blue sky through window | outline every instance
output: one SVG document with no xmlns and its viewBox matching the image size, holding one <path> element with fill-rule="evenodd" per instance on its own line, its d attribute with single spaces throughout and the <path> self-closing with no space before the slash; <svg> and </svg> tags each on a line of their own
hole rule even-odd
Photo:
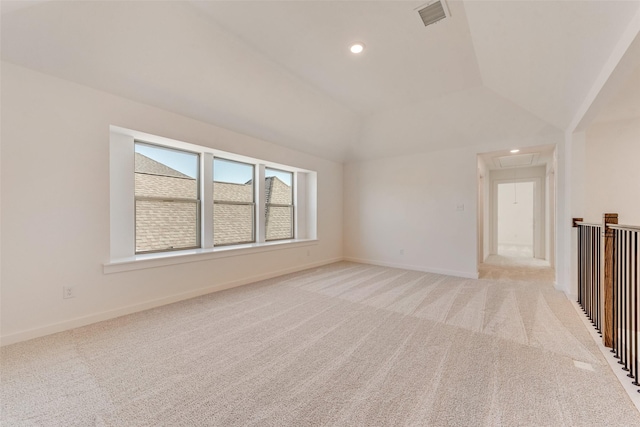
<svg viewBox="0 0 640 427">
<path fill-rule="evenodd" d="M 214 158 L 213 167 L 214 181 L 241 184 L 246 184 L 248 181 L 253 179 L 254 170 L 253 165 L 219 158 Z"/>
<path fill-rule="evenodd" d="M 193 178 L 197 178 L 198 168 L 198 156 L 197 154 L 150 145 L 142 143 L 135 143 L 135 151 L 169 167 Z M 219 158 L 215 158 L 213 167 L 214 181 L 233 183 L 240 184 L 244 184 L 253 178 L 253 165 Z M 276 176 L 288 186 L 292 186 L 293 173 L 269 168 L 265 168 L 265 178 Z"/>
<path fill-rule="evenodd" d="M 292 173 L 278 170 L 275 169 L 265 168 L 265 178 L 276 176 L 277 177 L 282 181 L 289 186 L 293 185 L 292 184 Z"/>
<path fill-rule="evenodd" d="M 198 155 L 191 153 L 139 143 L 135 143 L 135 152 L 143 155 L 182 173 L 196 179 L 199 166 L 198 163 Z"/>
</svg>

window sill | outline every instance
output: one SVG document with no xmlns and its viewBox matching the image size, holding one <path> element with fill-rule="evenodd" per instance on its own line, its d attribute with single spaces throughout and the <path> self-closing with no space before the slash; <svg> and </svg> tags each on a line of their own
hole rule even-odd
<svg viewBox="0 0 640 427">
<path fill-rule="evenodd" d="M 318 241 L 317 239 L 297 239 L 295 240 L 287 240 L 248 244 L 218 247 L 209 249 L 198 249 L 137 255 L 130 257 L 112 260 L 103 264 L 103 273 L 108 274 L 185 263 L 202 261 L 221 258 L 239 256 L 269 251 L 295 248 L 316 245 Z"/>
</svg>

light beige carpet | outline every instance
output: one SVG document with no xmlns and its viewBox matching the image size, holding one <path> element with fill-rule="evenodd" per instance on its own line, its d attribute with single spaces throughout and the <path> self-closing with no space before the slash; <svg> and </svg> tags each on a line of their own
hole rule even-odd
<svg viewBox="0 0 640 427">
<path fill-rule="evenodd" d="M 530 284 L 513 281 L 472 280 L 351 263 L 337 263 L 115 319 L 1 349 L 1 416 L 2 426 L 326 426 L 440 426 L 525 425 L 640 426 L 640 417 L 603 358 L 569 301 L 548 284 Z"/>
<path fill-rule="evenodd" d="M 482 279 L 503 280 L 518 281 L 537 282 L 545 284 L 549 284 L 555 282 L 555 270 L 549 266 L 549 262 L 531 257 L 515 257 L 499 255 L 489 255 L 484 263 L 480 264 L 479 269 L 479 277 Z"/>
</svg>

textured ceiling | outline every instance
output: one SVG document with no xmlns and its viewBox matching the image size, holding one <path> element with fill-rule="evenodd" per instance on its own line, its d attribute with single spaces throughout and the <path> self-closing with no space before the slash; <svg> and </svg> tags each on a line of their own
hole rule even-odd
<svg viewBox="0 0 640 427">
<path fill-rule="evenodd" d="M 310 153 L 338 161 L 420 152 L 499 141 L 523 142 L 563 132 L 573 119 L 625 29 L 637 14 L 640 2 L 520 1 L 516 2 L 450 1 L 451 17 L 425 28 L 415 9 L 425 2 L 395 1 L 331 1 L 87 2 L 2 2 L 2 59 L 26 67 Z M 366 43 L 366 51 L 358 57 L 348 53 L 348 45 L 356 40 Z"/>
</svg>

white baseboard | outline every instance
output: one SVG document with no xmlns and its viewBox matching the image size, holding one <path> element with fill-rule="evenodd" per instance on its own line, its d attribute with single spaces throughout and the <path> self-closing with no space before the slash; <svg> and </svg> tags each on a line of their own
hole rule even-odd
<svg viewBox="0 0 640 427">
<path fill-rule="evenodd" d="M 459 277 L 473 279 L 478 279 L 478 272 L 465 272 L 450 270 L 433 268 L 429 267 L 385 262 L 381 261 L 364 259 L 349 257 L 345 257 L 343 260 L 365 264 L 369 264 L 387 267 L 411 270 Z"/>
<path fill-rule="evenodd" d="M 4 346 L 76 328 L 130 314 L 215 292 L 248 284 L 311 268 L 322 266 L 344 260 L 339 257 L 331 259 L 310 263 L 241 279 L 164 297 L 115 309 L 76 318 L 23 331 L 0 337 L 0 346 Z"/>
</svg>

